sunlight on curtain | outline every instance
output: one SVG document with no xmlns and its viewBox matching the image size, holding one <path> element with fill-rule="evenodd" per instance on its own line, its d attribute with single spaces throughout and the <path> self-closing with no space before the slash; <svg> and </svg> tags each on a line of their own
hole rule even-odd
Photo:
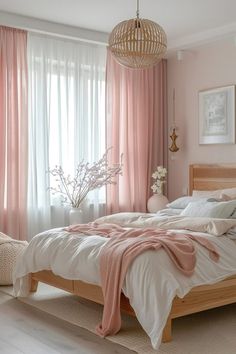
<svg viewBox="0 0 236 354">
<path fill-rule="evenodd" d="M 89 162 L 93 162 L 99 159 L 105 151 L 105 69 L 106 51 L 103 46 L 92 44 L 87 44 L 30 34 L 28 38 L 29 110 L 29 178 L 28 199 L 29 231 L 30 237 L 42 230 L 54 227 L 68 225 L 68 207 L 62 206 L 60 198 L 49 191 L 49 187 L 55 183 L 48 170 L 60 164 L 67 173 L 73 175 L 77 164 L 83 159 Z M 89 203 L 83 206 L 84 212 L 84 222 L 97 217 L 102 210 L 105 202 L 105 191 L 101 190 L 90 193 L 89 198 Z"/>
</svg>

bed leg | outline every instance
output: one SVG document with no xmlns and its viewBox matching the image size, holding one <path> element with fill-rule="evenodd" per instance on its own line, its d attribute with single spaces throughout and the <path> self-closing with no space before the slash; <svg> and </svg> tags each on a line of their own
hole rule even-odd
<svg viewBox="0 0 236 354">
<path fill-rule="evenodd" d="M 171 333 L 172 331 L 172 318 L 170 317 L 168 317 L 167 321 L 162 334 L 162 341 L 163 343 L 170 342 L 172 339 Z"/>
<path fill-rule="evenodd" d="M 30 282 L 30 292 L 36 292 L 37 290 L 38 285 L 38 281 L 34 279 L 31 277 Z"/>
</svg>

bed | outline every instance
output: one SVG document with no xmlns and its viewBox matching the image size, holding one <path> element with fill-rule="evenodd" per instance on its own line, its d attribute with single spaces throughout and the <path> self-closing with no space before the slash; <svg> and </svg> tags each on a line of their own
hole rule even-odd
<svg viewBox="0 0 236 354">
<path fill-rule="evenodd" d="M 167 342 L 171 341 L 172 322 L 173 319 L 205 310 L 229 304 L 236 302 L 236 269 L 231 275 L 220 281 L 214 284 L 197 286 L 192 288 L 188 294 L 182 298 L 176 296 L 173 300 L 171 308 L 162 335 L 162 341 Z M 191 195 L 193 190 L 213 190 L 236 187 L 236 165 L 222 165 L 224 164 L 210 165 L 195 164 L 189 166 L 189 194 Z M 103 299 L 102 290 L 100 286 L 79 280 L 67 279 L 57 275 L 49 270 L 42 270 L 31 273 L 30 280 L 30 291 L 33 292 L 37 291 L 38 282 L 42 282 L 51 285 L 100 304 L 103 304 Z M 121 310 L 135 317 L 135 313 L 129 302 L 129 300 L 122 292 L 121 299 Z"/>
</svg>

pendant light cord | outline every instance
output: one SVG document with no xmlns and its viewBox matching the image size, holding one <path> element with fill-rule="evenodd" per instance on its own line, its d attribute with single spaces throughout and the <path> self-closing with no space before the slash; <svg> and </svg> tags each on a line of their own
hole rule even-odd
<svg viewBox="0 0 236 354">
<path fill-rule="evenodd" d="M 137 12 L 136 10 L 137 19 L 139 19 L 139 0 L 137 0 Z"/>
<path fill-rule="evenodd" d="M 175 128 L 175 87 L 173 90 L 173 124 Z"/>
</svg>

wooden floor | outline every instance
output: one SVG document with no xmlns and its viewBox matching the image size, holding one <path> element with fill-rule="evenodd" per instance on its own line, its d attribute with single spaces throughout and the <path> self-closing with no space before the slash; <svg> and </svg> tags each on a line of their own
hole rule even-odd
<svg viewBox="0 0 236 354">
<path fill-rule="evenodd" d="M 18 301 L 7 295 L 0 292 L 0 354 L 55 354 L 59 353 L 64 354 L 130 354 L 134 352 L 105 340 L 101 339 L 95 335 L 81 328 L 72 325 L 62 320 L 57 319 L 34 308 Z"/>
</svg>

